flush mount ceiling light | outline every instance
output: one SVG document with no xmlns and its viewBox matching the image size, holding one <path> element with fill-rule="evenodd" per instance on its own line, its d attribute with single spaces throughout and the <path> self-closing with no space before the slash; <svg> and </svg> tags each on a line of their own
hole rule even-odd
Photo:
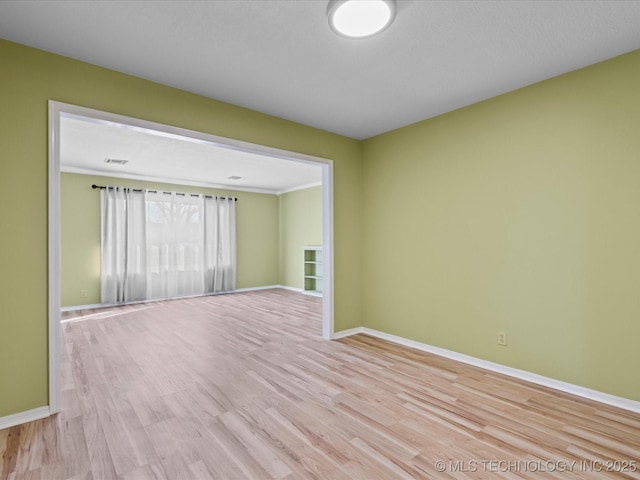
<svg viewBox="0 0 640 480">
<path fill-rule="evenodd" d="M 328 5 L 327 12 L 329 23 L 332 30 L 340 35 L 351 38 L 365 38 L 376 34 L 387 28 L 392 22 L 395 16 L 396 6 L 396 0 L 331 0 Z"/>
</svg>

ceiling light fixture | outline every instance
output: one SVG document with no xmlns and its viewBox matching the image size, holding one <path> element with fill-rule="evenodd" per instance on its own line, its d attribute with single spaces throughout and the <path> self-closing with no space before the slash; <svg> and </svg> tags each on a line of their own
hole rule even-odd
<svg viewBox="0 0 640 480">
<path fill-rule="evenodd" d="M 377 34 L 385 29 L 391 24 L 395 17 L 396 9 L 396 0 L 330 0 L 327 10 L 329 24 L 332 30 L 340 35 L 351 38 L 365 38 Z"/>
</svg>

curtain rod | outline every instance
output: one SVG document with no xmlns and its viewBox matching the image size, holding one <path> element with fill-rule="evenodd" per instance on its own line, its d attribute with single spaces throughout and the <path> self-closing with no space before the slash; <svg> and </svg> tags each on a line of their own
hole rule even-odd
<svg viewBox="0 0 640 480">
<path fill-rule="evenodd" d="M 174 193 L 180 196 L 185 196 L 189 195 L 193 197 L 203 196 L 205 198 L 213 198 L 228 199 L 232 199 L 237 202 L 238 201 L 238 197 L 230 197 L 214 195 L 195 194 L 187 193 L 176 192 L 164 191 L 159 192 L 158 190 L 153 190 L 147 189 L 148 192 L 157 193 L 170 194 Z M 108 186 L 101 186 L 93 184 L 91 189 L 99 189 L 118 188 L 118 187 Z M 144 189 L 139 189 L 131 188 L 132 192 L 133 191 L 140 192 L 146 191 Z M 120 187 L 121 188 L 129 188 L 131 187 Z"/>
</svg>

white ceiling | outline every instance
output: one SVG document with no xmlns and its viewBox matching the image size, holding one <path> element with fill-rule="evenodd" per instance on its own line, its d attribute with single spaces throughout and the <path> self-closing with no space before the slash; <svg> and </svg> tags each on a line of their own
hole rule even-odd
<svg viewBox="0 0 640 480">
<path fill-rule="evenodd" d="M 293 161 L 225 147 L 217 143 L 151 130 L 77 116 L 63 115 L 60 119 L 60 159 L 62 171 L 89 174 L 212 187 L 277 194 L 321 184 L 322 178 L 321 166 Z M 123 165 L 105 162 L 105 158 L 129 161 Z M 228 179 L 232 176 L 243 177 L 239 179 Z"/>
<path fill-rule="evenodd" d="M 359 41 L 336 36 L 328 27 L 326 15 L 327 0 L 104 1 L 22 1 L 0 0 L 0 37 L 343 135 L 363 139 L 640 48 L 640 1 L 497 0 L 445 1 L 399 0 L 395 23 L 380 35 Z M 81 171 L 278 193 L 320 181 L 320 168 L 256 155 L 89 122 L 69 119 L 63 123 L 62 164 L 66 171 Z M 127 158 L 131 163 L 116 169 L 104 163 L 104 157 Z M 234 174 L 245 178 L 235 182 L 226 178 Z"/>
<path fill-rule="evenodd" d="M 336 36 L 328 27 L 326 16 L 327 0 L 103 1 L 21 1 L 5 0 L 0 2 L 0 37 L 81 60 L 322 129 L 361 139 L 446 112 L 544 79 L 640 48 L 640 1 L 600 1 L 526 0 L 512 1 L 447 1 L 399 0 L 395 23 L 380 35 L 369 39 L 352 40 Z"/>
</svg>

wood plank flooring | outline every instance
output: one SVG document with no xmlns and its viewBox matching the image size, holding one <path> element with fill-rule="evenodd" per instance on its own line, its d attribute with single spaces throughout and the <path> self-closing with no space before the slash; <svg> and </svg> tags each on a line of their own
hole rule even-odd
<svg viewBox="0 0 640 480">
<path fill-rule="evenodd" d="M 58 416 L 0 431 L 1 480 L 110 479 L 353 479 L 458 478 L 640 478 L 640 415 L 581 399 L 363 335 L 330 342 L 321 339 L 321 299 L 281 289 L 169 301 L 66 314 L 62 330 L 62 411 Z"/>
</svg>

